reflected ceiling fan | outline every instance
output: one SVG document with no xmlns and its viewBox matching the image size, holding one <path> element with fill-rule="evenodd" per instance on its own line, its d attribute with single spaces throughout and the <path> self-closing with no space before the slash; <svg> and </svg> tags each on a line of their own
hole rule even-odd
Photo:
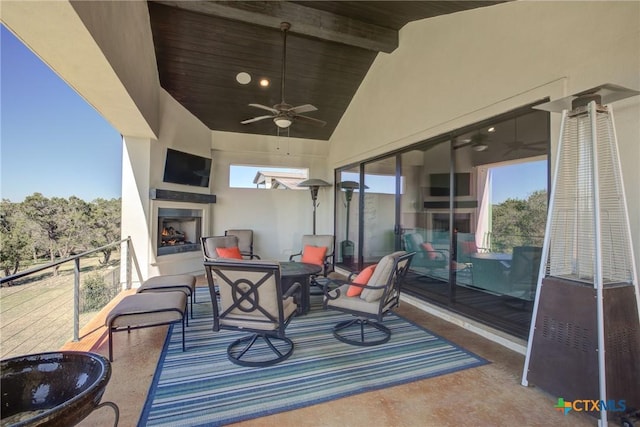
<svg viewBox="0 0 640 427">
<path fill-rule="evenodd" d="M 253 107 L 262 109 L 270 112 L 270 115 L 259 116 L 240 122 L 243 124 L 247 124 L 266 119 L 272 119 L 279 128 L 287 128 L 295 121 L 319 126 L 323 126 L 327 123 L 321 120 L 301 115 L 303 113 L 318 111 L 316 107 L 310 104 L 305 104 L 294 107 L 286 103 L 284 98 L 285 88 L 286 62 L 286 47 L 287 33 L 291 26 L 288 22 L 282 22 L 280 26 L 283 34 L 282 76 L 281 81 L 281 102 L 271 107 L 260 104 L 253 103 L 248 105 Z"/>
<path fill-rule="evenodd" d="M 479 132 L 469 137 L 471 138 L 464 139 L 462 143 L 453 147 L 453 149 L 458 149 L 469 146 L 475 151 L 484 151 L 488 149 L 487 141 L 489 138 L 489 136 L 480 132 Z"/>
<path fill-rule="evenodd" d="M 506 141 L 504 145 L 508 148 L 502 155 L 507 155 L 512 153 L 516 151 L 527 150 L 535 152 L 546 152 L 547 149 L 546 146 L 548 142 L 546 140 L 542 140 L 531 142 L 527 142 L 518 139 L 518 121 L 517 116 L 514 121 L 514 136 L 513 141 L 507 142 Z"/>
</svg>

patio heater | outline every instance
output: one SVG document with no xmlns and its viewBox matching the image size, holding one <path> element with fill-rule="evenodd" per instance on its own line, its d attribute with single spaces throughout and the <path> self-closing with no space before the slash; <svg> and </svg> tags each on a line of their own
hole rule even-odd
<svg viewBox="0 0 640 427">
<path fill-rule="evenodd" d="M 354 242 L 349 240 L 350 209 L 350 205 L 353 195 L 354 190 L 360 187 L 360 183 L 353 181 L 343 181 L 338 183 L 338 187 L 344 191 L 345 195 L 346 217 L 346 230 L 345 239 L 341 243 L 341 250 L 342 260 L 344 264 L 353 264 L 354 248 Z M 364 189 L 368 188 L 365 184 Z"/>
<path fill-rule="evenodd" d="M 313 235 L 317 234 L 316 233 L 316 209 L 318 205 L 317 200 L 318 192 L 320 187 L 332 186 L 324 180 L 318 179 L 308 179 L 297 184 L 297 186 L 302 187 L 308 187 L 310 191 L 313 205 Z"/>
<path fill-rule="evenodd" d="M 555 112 L 562 111 L 562 121 L 538 281 L 522 381 L 524 387 L 530 383 L 567 402 L 586 400 L 599 402 L 593 415 L 599 415 L 599 425 L 607 426 L 608 412 L 621 410 L 622 399 L 628 408 L 640 406 L 640 296 L 621 172 L 611 103 L 640 93 L 620 86 L 606 84 L 569 97 L 543 104 L 535 108 Z"/>
</svg>

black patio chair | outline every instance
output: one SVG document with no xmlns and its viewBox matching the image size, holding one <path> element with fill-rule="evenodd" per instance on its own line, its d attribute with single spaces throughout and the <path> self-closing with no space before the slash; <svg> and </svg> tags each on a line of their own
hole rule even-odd
<svg viewBox="0 0 640 427">
<path fill-rule="evenodd" d="M 361 346 L 370 346 L 382 344 L 390 340 L 391 332 L 382 322 L 384 317 L 392 312 L 399 304 L 402 283 L 415 252 L 398 251 L 383 257 L 378 263 L 371 277 L 365 286 L 351 282 L 342 284 L 338 288 L 330 290 L 328 284 L 324 289 L 323 308 L 336 310 L 353 315 L 354 319 L 340 322 L 333 327 L 333 334 L 339 340 L 349 344 Z M 362 287 L 362 292 L 356 296 L 348 296 L 347 292 L 350 286 Z"/>
<path fill-rule="evenodd" d="M 293 352 L 294 344 L 285 334 L 285 330 L 291 319 L 296 314 L 297 306 L 293 295 L 300 290 L 300 284 L 296 283 L 283 296 L 279 263 L 274 261 L 262 261 L 219 259 L 204 262 L 205 271 L 213 304 L 214 321 L 213 330 L 218 331 L 222 329 L 243 331 L 251 334 L 233 341 L 227 348 L 227 355 L 230 361 L 241 366 L 263 367 L 275 364 L 287 359 Z"/>
<path fill-rule="evenodd" d="M 240 251 L 244 258 L 251 259 L 261 259 L 257 254 L 254 254 L 253 241 L 253 230 L 249 229 L 230 229 L 225 231 L 225 236 L 236 236 L 238 239 L 238 246 Z"/>
</svg>

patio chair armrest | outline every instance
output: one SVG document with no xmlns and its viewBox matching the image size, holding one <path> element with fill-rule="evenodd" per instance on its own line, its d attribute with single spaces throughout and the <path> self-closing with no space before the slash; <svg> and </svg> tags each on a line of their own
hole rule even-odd
<svg viewBox="0 0 640 427">
<path fill-rule="evenodd" d="M 448 249 L 439 249 L 427 250 L 423 248 L 419 253 L 418 257 L 423 258 L 429 258 L 435 261 L 442 260 L 446 260 L 450 258 Z"/>
<path fill-rule="evenodd" d="M 377 290 L 386 288 L 387 286 L 386 284 L 379 286 L 366 285 L 362 285 L 354 283 L 353 283 L 350 285 L 363 288 L 363 290 L 368 289 L 373 290 Z"/>
<path fill-rule="evenodd" d="M 303 255 L 302 254 L 302 252 L 298 252 L 300 253 L 295 253 L 291 255 L 290 254 L 289 261 L 296 261 L 292 258 L 299 256 Z"/>
<path fill-rule="evenodd" d="M 288 289 L 286 293 L 282 295 L 283 299 L 285 299 L 292 296 L 295 293 L 300 292 L 301 288 L 301 284 L 297 282 L 296 282 Z"/>
<path fill-rule="evenodd" d="M 448 250 L 444 249 L 438 249 L 434 251 L 437 254 L 436 257 L 445 260 L 449 258 L 448 254 L 449 252 Z"/>
<path fill-rule="evenodd" d="M 338 289 L 342 284 L 350 283 L 342 280 L 332 279 L 327 278 L 326 280 L 323 280 L 322 286 L 323 290 L 323 294 L 326 299 L 330 300 L 334 300 L 340 297 L 340 290 Z M 333 289 L 329 286 L 333 286 L 335 291 L 335 296 L 331 296 L 329 292 Z"/>
<path fill-rule="evenodd" d="M 246 252 L 241 252 L 241 255 L 244 257 L 249 257 L 249 259 L 256 259 L 260 260 L 261 258 L 257 254 L 253 254 Z"/>
</svg>

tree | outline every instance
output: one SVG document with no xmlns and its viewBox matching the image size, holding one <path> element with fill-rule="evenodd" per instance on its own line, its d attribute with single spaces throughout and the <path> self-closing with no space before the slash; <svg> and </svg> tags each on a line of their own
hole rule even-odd
<svg viewBox="0 0 640 427">
<path fill-rule="evenodd" d="M 57 216 L 55 219 L 57 223 L 56 253 L 59 258 L 67 258 L 75 252 L 81 251 L 86 249 L 90 243 L 90 234 L 87 228 L 89 222 L 90 206 L 87 202 L 75 196 L 72 196 L 67 199 L 54 197 L 50 201 L 57 206 Z"/>
<path fill-rule="evenodd" d="M 15 274 L 19 269 L 21 262 L 29 258 L 29 234 L 27 228 L 26 219 L 21 211 L 20 204 L 12 203 L 8 200 L 3 199 L 0 205 L 0 267 L 3 271 L 5 276 Z"/>
<path fill-rule="evenodd" d="M 73 195 L 67 200 L 59 197 L 47 198 L 38 192 L 33 195 L 26 197 L 22 205 L 26 217 L 38 226 L 40 231 L 47 239 L 47 249 L 51 262 L 55 261 L 56 256 L 66 258 L 78 248 L 86 247 L 87 239 L 86 227 L 88 220 L 89 207 L 87 203 Z M 54 269 L 54 276 L 58 271 L 58 265 Z"/>
<path fill-rule="evenodd" d="M 89 215 L 89 227 L 91 231 L 90 243 L 92 247 L 100 247 L 116 241 L 120 239 L 121 217 L 121 203 L 120 199 L 115 199 L 107 200 L 99 198 L 91 203 Z M 102 249 L 103 259 L 99 261 L 102 264 L 108 264 L 114 247 Z"/>
<path fill-rule="evenodd" d="M 39 235 L 44 235 L 47 245 L 46 250 L 49 255 L 51 262 L 55 261 L 55 257 L 56 253 L 55 244 L 58 238 L 58 226 L 56 220 L 58 213 L 58 207 L 40 193 L 36 193 L 26 197 L 22 203 L 23 211 L 28 219 L 38 226 Z M 57 274 L 57 269 L 54 269 L 54 274 Z"/>
<path fill-rule="evenodd" d="M 547 212 L 547 194 L 545 190 L 539 190 L 534 192 L 525 200 L 509 198 L 502 203 L 493 206 L 492 223 L 492 250 L 500 252 L 509 252 L 514 246 L 531 245 L 540 245 L 544 234 Z"/>
<path fill-rule="evenodd" d="M 33 193 L 21 203 L 13 203 L 8 200 L 3 200 L 0 209 L 0 268 L 7 275 L 13 274 L 28 261 L 36 262 L 44 256 L 48 256 L 51 262 L 55 262 L 56 257 L 67 258 L 75 253 L 101 247 L 118 241 L 120 237 L 121 215 L 121 199 L 108 200 L 99 198 L 89 203 L 72 195 L 67 199 L 56 197 L 48 198 L 39 193 Z M 102 251 L 103 257 L 99 262 L 104 265 L 108 263 L 115 248 L 107 248 Z M 58 267 L 53 267 L 54 276 L 58 273 Z"/>
</svg>

